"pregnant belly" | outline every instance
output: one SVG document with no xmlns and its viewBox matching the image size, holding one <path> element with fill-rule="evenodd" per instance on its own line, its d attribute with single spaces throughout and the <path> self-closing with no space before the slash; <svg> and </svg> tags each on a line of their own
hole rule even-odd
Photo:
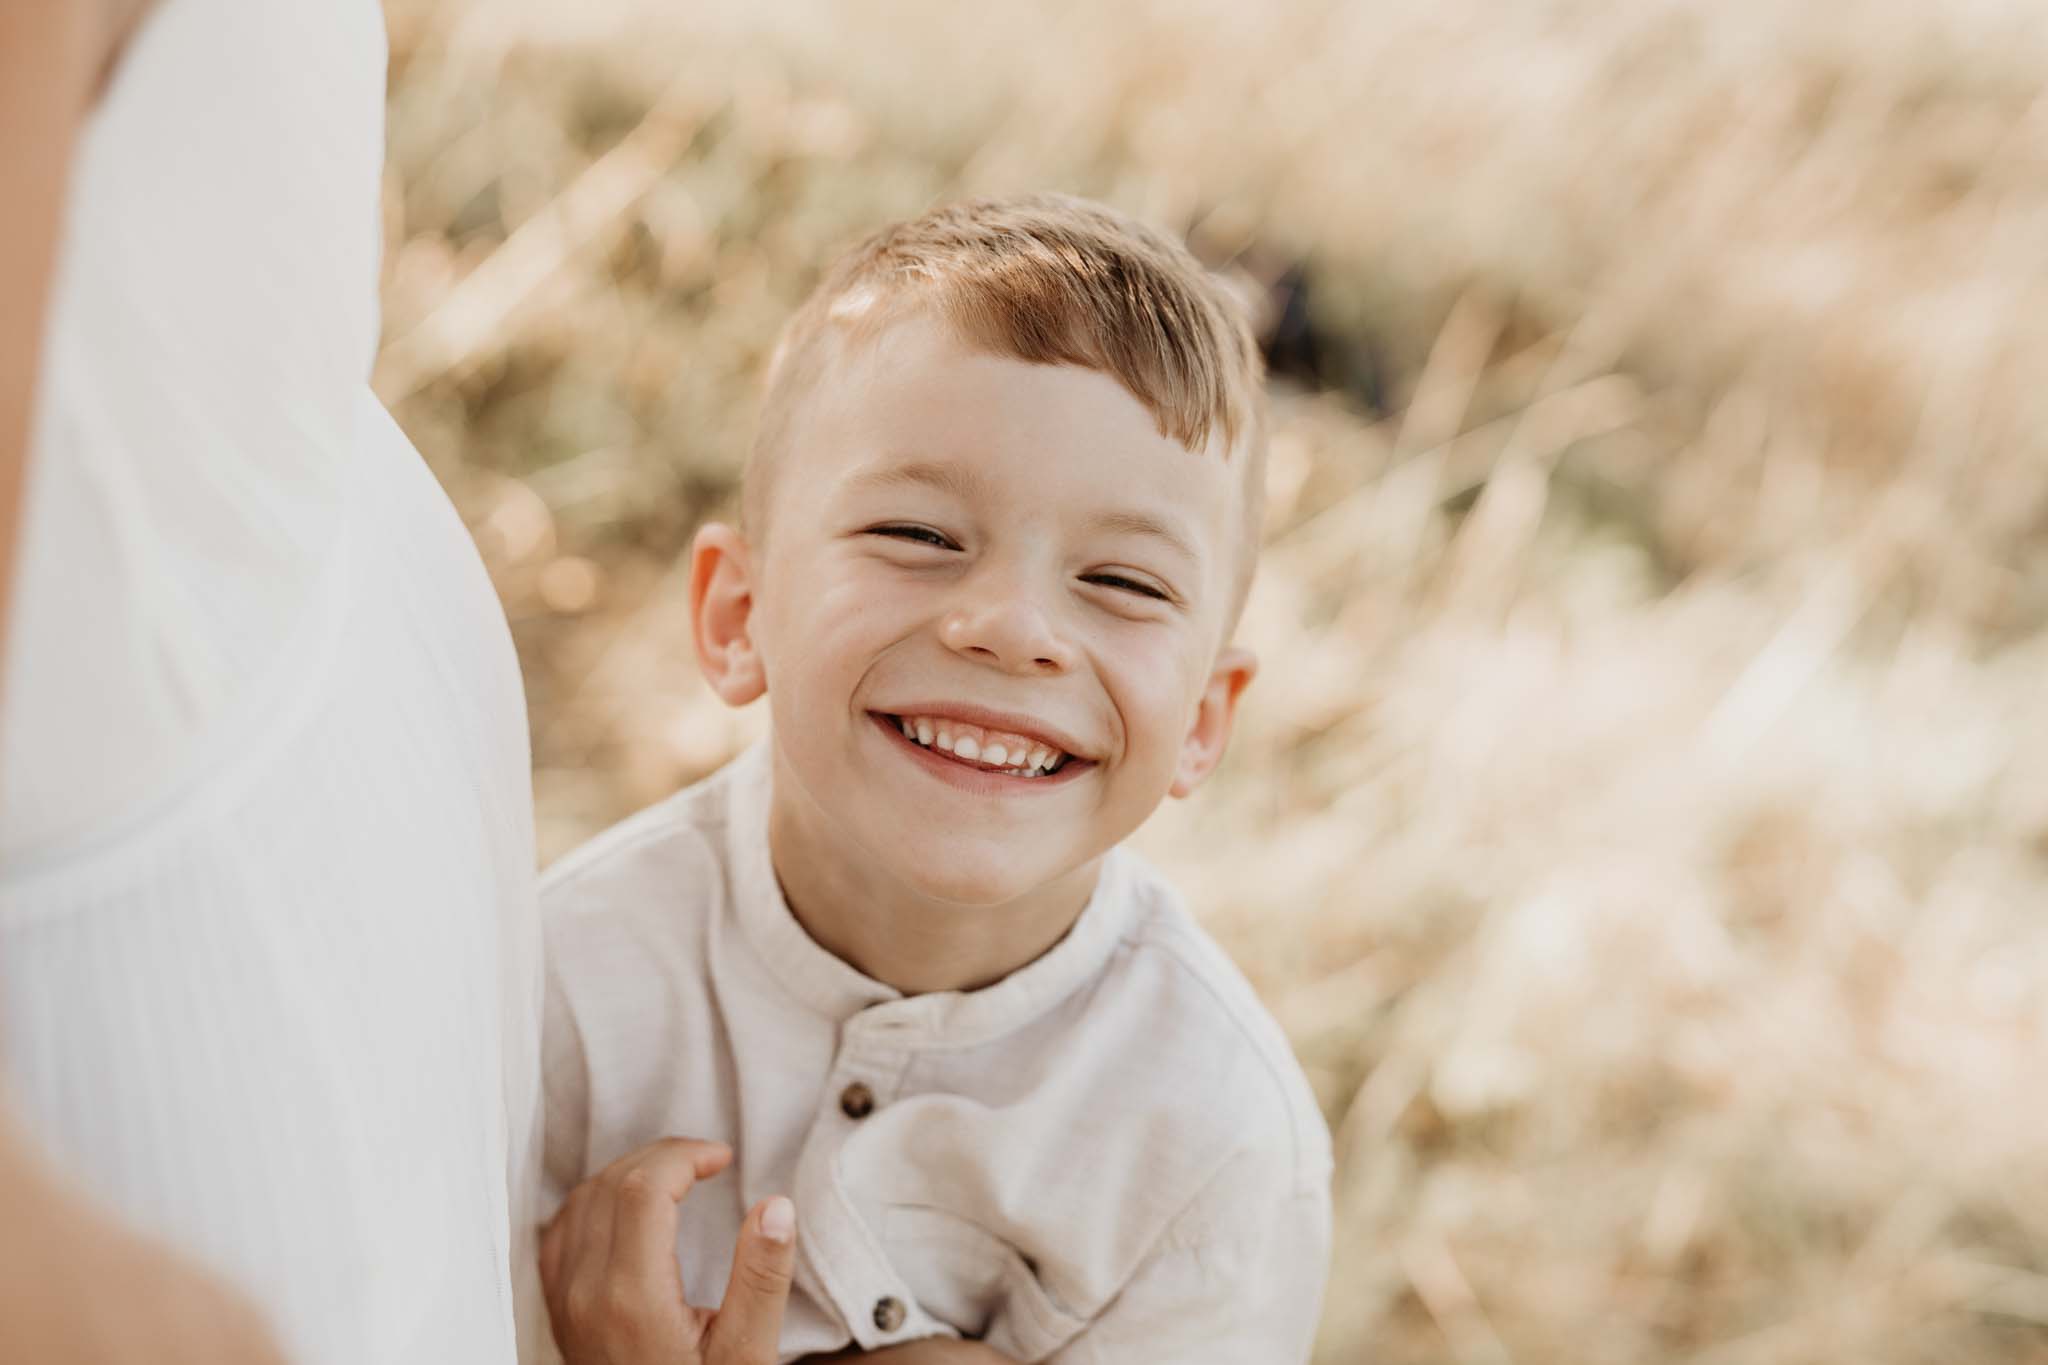
<svg viewBox="0 0 2048 1365">
<path fill-rule="evenodd" d="M 118 840 L 0 879 L 0 1061 L 26 1123 L 87 1188 L 130 1219 L 241 1281 L 270 1311 L 297 1360 L 509 1360 L 510 1201 L 533 1096 L 536 944 L 523 708 L 502 616 L 460 524 L 389 419 L 367 422 L 332 630 L 275 713 L 238 716 L 248 743 L 215 748 L 221 760 Z"/>
</svg>

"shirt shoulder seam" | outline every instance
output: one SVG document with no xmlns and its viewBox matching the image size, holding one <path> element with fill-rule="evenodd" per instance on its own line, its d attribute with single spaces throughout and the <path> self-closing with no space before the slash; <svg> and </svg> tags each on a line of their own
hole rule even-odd
<svg viewBox="0 0 2048 1365">
<path fill-rule="evenodd" d="M 1188 951 L 1187 936 L 1204 933 L 1178 902 L 1176 893 L 1162 882 L 1168 898 L 1163 906 L 1155 903 L 1133 920 L 1123 942 L 1134 952 L 1153 947 L 1167 955 L 1187 976 L 1193 979 L 1230 1022 L 1241 1044 L 1256 1058 L 1263 1075 L 1277 1093 L 1287 1118 L 1293 1177 L 1289 1187 L 1292 1195 L 1314 1194 L 1316 1185 L 1303 1118 L 1288 1078 L 1244 1015 L 1241 1005 L 1233 1000 L 1212 980 L 1206 965 Z"/>
</svg>

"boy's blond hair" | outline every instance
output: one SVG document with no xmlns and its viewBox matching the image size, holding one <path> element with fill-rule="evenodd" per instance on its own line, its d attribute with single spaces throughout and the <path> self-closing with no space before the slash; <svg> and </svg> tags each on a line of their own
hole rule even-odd
<svg viewBox="0 0 2048 1365">
<path fill-rule="evenodd" d="M 838 345 L 866 339 L 907 314 L 924 312 L 944 319 L 965 343 L 990 354 L 1036 363 L 1077 365 L 1112 376 L 1152 413 L 1160 432 L 1196 453 L 1220 443 L 1223 458 L 1241 461 L 1243 515 L 1240 570 L 1229 620 L 1234 621 L 1249 584 L 1263 506 L 1263 363 L 1242 309 L 1184 248 L 1112 209 L 1065 195 L 1036 195 L 952 203 L 883 230 L 838 259 L 786 327 L 771 361 L 761 420 L 744 481 L 742 519 L 751 536 L 765 532 L 766 492 L 805 396 L 815 388 Z"/>
</svg>

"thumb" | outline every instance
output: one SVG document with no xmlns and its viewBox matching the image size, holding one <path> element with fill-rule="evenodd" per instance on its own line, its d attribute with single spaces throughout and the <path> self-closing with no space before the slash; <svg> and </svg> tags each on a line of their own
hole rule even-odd
<svg viewBox="0 0 2048 1365">
<path fill-rule="evenodd" d="M 789 1199 L 777 1195 L 756 1206 L 742 1224 L 726 1293 L 706 1335 L 705 1365 L 777 1365 L 782 1317 L 791 1287 L 795 1256 L 795 1210 Z"/>
</svg>

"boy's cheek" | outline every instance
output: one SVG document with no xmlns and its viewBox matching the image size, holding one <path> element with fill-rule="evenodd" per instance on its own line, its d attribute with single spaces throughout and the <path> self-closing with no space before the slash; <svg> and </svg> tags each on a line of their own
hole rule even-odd
<svg viewBox="0 0 2048 1365">
<path fill-rule="evenodd" d="M 1197 660 L 1190 654 L 1177 650 L 1136 661 L 1112 681 L 1111 690 L 1127 728 L 1127 744 L 1131 749 L 1164 747 L 1177 751 L 1191 724 L 1208 681 L 1207 659 Z"/>
</svg>

